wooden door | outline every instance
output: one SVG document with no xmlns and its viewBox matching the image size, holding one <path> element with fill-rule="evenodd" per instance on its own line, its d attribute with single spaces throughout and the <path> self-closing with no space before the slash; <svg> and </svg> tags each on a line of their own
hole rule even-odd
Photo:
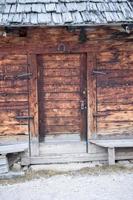
<svg viewBox="0 0 133 200">
<path fill-rule="evenodd" d="M 81 139 L 84 140 L 86 139 L 86 120 L 87 122 L 86 115 L 87 110 L 86 89 L 86 76 L 87 78 L 86 69 L 86 55 L 82 54 L 54 54 L 50 55 L 38 55 L 37 59 L 39 72 L 38 83 L 39 110 L 39 132 L 41 137 L 44 138 L 44 136 L 49 135 L 76 134 L 80 135 Z"/>
</svg>

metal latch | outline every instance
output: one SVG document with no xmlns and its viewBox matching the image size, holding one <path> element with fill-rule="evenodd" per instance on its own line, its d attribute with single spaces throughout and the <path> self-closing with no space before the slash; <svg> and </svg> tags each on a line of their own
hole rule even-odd
<svg viewBox="0 0 133 200">
<path fill-rule="evenodd" d="M 82 100 L 80 102 L 80 108 L 81 110 L 85 110 L 87 108 L 85 104 L 85 102 L 86 101 Z"/>
</svg>

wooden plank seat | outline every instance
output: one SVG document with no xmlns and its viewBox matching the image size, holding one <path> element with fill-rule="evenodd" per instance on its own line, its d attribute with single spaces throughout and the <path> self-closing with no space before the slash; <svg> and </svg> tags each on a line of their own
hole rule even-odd
<svg viewBox="0 0 133 200">
<path fill-rule="evenodd" d="M 109 165 L 114 165 L 115 163 L 115 148 L 128 148 L 133 147 L 133 139 L 120 139 L 122 140 L 118 139 L 120 140 L 90 140 L 90 144 L 91 143 L 101 147 L 108 148 L 108 161 Z"/>
<path fill-rule="evenodd" d="M 18 143 L 16 144 L 0 144 L 0 174 L 7 173 L 8 173 L 9 169 L 8 159 L 7 159 L 6 155 L 9 154 L 14 153 L 18 153 L 26 151 L 28 148 L 28 143 Z"/>
<path fill-rule="evenodd" d="M 0 153 L 1 155 L 5 155 L 11 153 L 17 153 L 26 151 L 28 148 L 28 144 L 26 143 L 18 143 L 16 144 L 0 144 Z"/>
</svg>

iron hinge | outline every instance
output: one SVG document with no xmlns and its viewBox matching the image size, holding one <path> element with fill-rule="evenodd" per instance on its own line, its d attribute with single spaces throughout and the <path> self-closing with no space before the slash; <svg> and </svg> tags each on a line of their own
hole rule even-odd
<svg viewBox="0 0 133 200">
<path fill-rule="evenodd" d="M 31 120 L 35 117 L 31 116 L 16 116 L 15 118 L 18 120 Z"/>
<path fill-rule="evenodd" d="M 18 78 L 22 79 L 26 79 L 27 77 L 27 79 L 31 77 L 32 75 L 32 73 L 22 73 L 24 74 L 20 74 L 15 77 L 16 79 L 20 79 Z"/>
<path fill-rule="evenodd" d="M 94 70 L 92 73 L 92 75 L 106 75 L 107 73 L 102 71 L 98 71 Z"/>
<path fill-rule="evenodd" d="M 104 117 L 108 116 L 108 113 L 95 113 L 94 112 L 93 117 Z"/>
</svg>

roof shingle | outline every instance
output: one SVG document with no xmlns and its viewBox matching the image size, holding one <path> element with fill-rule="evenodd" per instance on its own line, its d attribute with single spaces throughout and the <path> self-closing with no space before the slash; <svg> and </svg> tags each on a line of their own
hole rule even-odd
<svg viewBox="0 0 133 200">
<path fill-rule="evenodd" d="M 6 26 L 13 25 L 18 25 L 22 26 L 27 25 L 35 25 L 39 24 L 50 25 L 78 25 L 97 24 L 120 23 L 129 22 L 133 22 L 133 0 L 127 1 L 129 0 L 0 0 L 0 25 Z"/>
</svg>

